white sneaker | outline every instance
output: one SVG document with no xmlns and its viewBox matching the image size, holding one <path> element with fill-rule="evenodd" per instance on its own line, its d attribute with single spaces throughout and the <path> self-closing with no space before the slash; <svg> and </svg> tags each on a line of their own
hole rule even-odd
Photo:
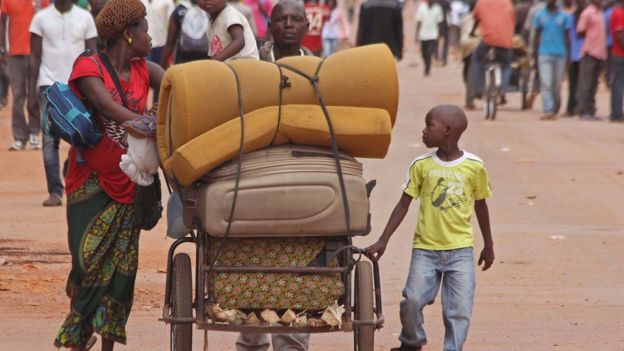
<svg viewBox="0 0 624 351">
<path fill-rule="evenodd" d="M 41 147 L 41 145 L 40 140 L 38 136 L 34 134 L 30 134 L 29 141 L 30 144 L 33 149 L 40 149 Z"/>
<path fill-rule="evenodd" d="M 18 140 L 14 142 L 9 149 L 9 151 L 19 151 L 23 150 L 25 146 L 24 142 Z"/>
</svg>

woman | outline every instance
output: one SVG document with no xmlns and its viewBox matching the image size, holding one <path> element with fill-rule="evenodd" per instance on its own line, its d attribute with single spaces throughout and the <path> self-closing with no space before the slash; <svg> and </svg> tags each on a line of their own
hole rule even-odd
<svg viewBox="0 0 624 351">
<path fill-rule="evenodd" d="M 67 285 L 67 293 L 71 300 L 71 310 L 55 340 L 55 346 L 87 351 L 95 342 L 94 331 L 102 336 L 102 351 L 113 350 L 115 342 L 126 344 L 125 327 L 132 305 L 138 258 L 139 229 L 132 227 L 135 185 L 119 168 L 120 157 L 127 151 L 127 135 L 121 124 L 145 114 L 149 88 L 159 89 L 164 72 L 161 67 L 144 59 L 151 49 L 151 39 L 147 32 L 146 9 L 139 0 L 109 0 L 97 17 L 96 24 L 100 38 L 106 42 L 105 56 L 87 56 L 77 59 L 69 81 L 71 89 L 92 108 L 96 120 L 105 133 L 101 141 L 93 148 L 80 151 L 72 147 L 70 151 L 68 173 L 66 178 L 68 234 L 72 265 Z M 119 92 L 101 57 L 108 58 L 119 79 L 123 91 Z M 128 104 L 125 108 L 121 94 L 125 95 Z"/>
</svg>

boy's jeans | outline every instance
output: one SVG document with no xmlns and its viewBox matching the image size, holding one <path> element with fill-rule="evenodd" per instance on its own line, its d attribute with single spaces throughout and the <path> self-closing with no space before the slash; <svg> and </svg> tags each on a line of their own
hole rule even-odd
<svg viewBox="0 0 624 351">
<path fill-rule="evenodd" d="M 475 287 L 475 266 L 472 247 L 454 250 L 434 251 L 413 249 L 409 273 L 406 285 L 403 291 L 404 300 L 400 304 L 400 314 L 402 325 L 402 331 L 399 339 L 404 344 L 411 346 L 418 346 L 425 345 L 427 341 L 423 326 L 424 322 L 423 308 L 434 301 L 442 284 L 441 299 L 445 329 L 444 351 L 461 351 L 467 337 L 472 310 Z"/>
<path fill-rule="evenodd" d="M 42 127 L 43 133 L 43 140 L 42 147 L 45 172 L 46 176 L 48 193 L 56 195 L 62 199 L 64 192 L 64 188 L 60 173 L 60 167 L 59 150 L 60 138 L 50 135 L 48 125 L 46 125 L 49 121 L 44 117 L 46 100 L 43 93 L 50 86 L 41 86 L 39 90 L 40 106 L 42 118 L 44 122 Z"/>
<path fill-rule="evenodd" d="M 544 113 L 547 114 L 557 114 L 561 105 L 561 86 L 564 76 L 566 64 L 566 56 L 546 55 L 539 55 L 538 60 L 538 65 Z"/>
</svg>

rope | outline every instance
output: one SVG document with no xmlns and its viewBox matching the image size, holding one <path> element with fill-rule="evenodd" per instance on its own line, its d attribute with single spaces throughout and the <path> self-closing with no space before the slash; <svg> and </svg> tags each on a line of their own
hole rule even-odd
<svg viewBox="0 0 624 351">
<path fill-rule="evenodd" d="M 278 66 L 291 71 L 307 79 L 313 86 L 321 108 L 327 123 L 331 139 L 332 152 L 335 160 L 336 166 L 344 208 L 347 231 L 349 236 L 352 236 L 352 232 L 350 224 L 350 212 L 346 189 L 340 161 L 334 128 L 330 116 L 318 85 L 319 79 L 318 75 L 325 60 L 323 59 L 317 67 L 315 74 L 311 77 L 297 68 L 281 63 L 277 63 Z"/>
</svg>

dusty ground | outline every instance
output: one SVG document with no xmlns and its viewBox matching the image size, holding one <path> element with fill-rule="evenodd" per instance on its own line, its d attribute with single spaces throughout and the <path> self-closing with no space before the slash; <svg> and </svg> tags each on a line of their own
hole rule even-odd
<svg viewBox="0 0 624 351">
<path fill-rule="evenodd" d="M 624 350 L 624 262 L 622 254 L 624 250 L 624 162 L 621 157 L 624 146 L 624 125 L 563 119 L 556 122 L 538 122 L 539 112 L 520 112 L 517 93 L 495 122 L 485 122 L 478 111 L 469 114 L 470 125 L 461 145 L 485 160 L 490 172 L 494 193 L 490 206 L 497 258 L 491 271 L 479 273 L 473 321 L 466 350 Z M 40 203 L 46 196 L 41 151 L 6 152 L 11 142 L 9 109 L 0 110 L 0 316 L 0 350 L 52 350 L 52 341 L 68 310 L 68 300 L 64 294 L 65 279 L 70 268 L 66 245 L 65 208 L 43 208 Z M 373 235 L 355 242 L 363 247 L 378 236 L 400 193 L 399 188 L 411 160 L 426 151 L 420 140 L 424 113 L 438 103 L 463 103 L 459 64 L 452 64 L 446 68 L 434 68 L 432 78 L 423 78 L 415 56 L 409 54 L 400 65 L 401 93 L 400 114 L 389 156 L 384 160 L 364 160 L 367 178 L 379 180 L 372 199 Z M 168 350 L 168 327 L 159 321 L 164 291 L 165 255 L 171 241 L 165 238 L 162 223 L 154 231 L 143 233 L 135 305 L 128 327 L 129 345 L 117 350 Z M 415 205 L 395 236 L 382 262 L 383 297 L 387 324 L 377 335 L 377 350 L 388 350 L 396 345 L 399 330 L 398 307 L 409 261 L 411 239 L 417 211 Z M 429 350 L 440 350 L 443 334 L 440 307 L 437 303 L 426 310 L 426 327 L 430 342 Z M 346 350 L 351 348 L 352 335 L 336 333 L 312 337 L 312 350 Z M 232 350 L 235 334 L 209 333 L 210 350 Z M 607 97 L 603 91 L 600 96 L 600 113 L 607 115 Z M 195 332 L 196 349 L 201 349 L 201 332 Z"/>
</svg>

